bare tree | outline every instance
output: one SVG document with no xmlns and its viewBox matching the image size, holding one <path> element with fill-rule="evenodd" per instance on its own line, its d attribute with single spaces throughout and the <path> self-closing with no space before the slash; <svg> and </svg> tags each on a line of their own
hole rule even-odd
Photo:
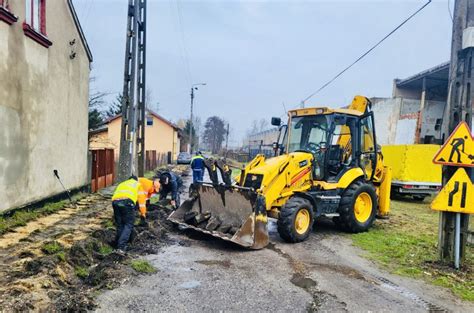
<svg viewBox="0 0 474 313">
<path fill-rule="evenodd" d="M 89 87 L 92 91 L 89 96 L 89 129 L 95 129 L 103 123 L 103 119 L 102 112 L 105 107 L 105 98 L 108 94 L 104 92 L 95 91 L 95 88 Z M 91 86 L 97 77 L 91 76 L 89 80 L 89 85 Z"/>
<path fill-rule="evenodd" d="M 261 120 L 260 118 L 259 125 L 259 132 L 261 132 L 267 130 L 269 127 L 269 123 L 267 119 L 262 118 Z"/>
<path fill-rule="evenodd" d="M 154 102 L 153 95 L 153 91 L 149 88 L 147 88 L 146 91 L 145 100 L 145 104 L 146 108 L 151 110 L 155 112 L 158 112 L 159 110 L 159 102 Z"/>
<path fill-rule="evenodd" d="M 253 135 L 259 132 L 259 124 L 258 120 L 252 120 L 250 127 L 247 132 L 247 136 Z"/>
</svg>

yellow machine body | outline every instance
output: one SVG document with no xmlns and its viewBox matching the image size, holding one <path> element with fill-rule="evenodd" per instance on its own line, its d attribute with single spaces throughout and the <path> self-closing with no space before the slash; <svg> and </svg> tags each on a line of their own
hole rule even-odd
<svg viewBox="0 0 474 313">
<path fill-rule="evenodd" d="M 258 249 L 264 247 L 268 242 L 268 233 L 266 227 L 267 216 L 278 218 L 278 231 L 285 240 L 292 242 L 304 241 L 311 230 L 314 219 L 324 215 L 335 216 L 335 222 L 347 230 L 355 232 L 367 230 L 372 225 L 375 215 L 386 216 L 390 211 L 391 169 L 384 165 L 382 154 L 376 143 L 373 116 L 369 109 L 370 103 L 366 97 L 356 96 L 348 108 L 339 109 L 321 108 L 304 108 L 289 111 L 288 125 L 285 130 L 281 129 L 280 142 L 276 143 L 276 157 L 267 158 L 263 155 L 258 155 L 243 168 L 234 185 L 230 186 L 205 184 L 196 188 L 196 193 L 175 212 L 169 218 L 176 223 L 196 229 L 249 248 Z M 192 215 L 206 214 L 219 217 L 219 229 L 210 222 L 192 225 L 185 221 L 185 214 Z M 231 220 L 235 231 L 225 232 L 227 225 L 221 226 Z"/>
</svg>

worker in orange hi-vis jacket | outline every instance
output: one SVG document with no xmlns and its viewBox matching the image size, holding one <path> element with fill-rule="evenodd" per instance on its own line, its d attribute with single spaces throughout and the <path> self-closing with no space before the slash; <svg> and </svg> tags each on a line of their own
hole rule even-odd
<svg viewBox="0 0 474 313">
<path fill-rule="evenodd" d="M 151 179 L 152 180 L 142 177 L 138 179 L 139 184 L 138 195 L 138 207 L 140 215 L 141 223 L 142 225 L 146 225 L 146 220 L 147 206 L 149 200 L 153 195 L 158 193 L 160 189 L 160 183 L 158 177 Z"/>
</svg>

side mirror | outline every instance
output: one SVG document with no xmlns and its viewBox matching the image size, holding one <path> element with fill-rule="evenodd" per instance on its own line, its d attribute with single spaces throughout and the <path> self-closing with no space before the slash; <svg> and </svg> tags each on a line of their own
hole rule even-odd
<svg viewBox="0 0 474 313">
<path fill-rule="evenodd" d="M 275 150 L 277 150 L 279 145 L 278 144 L 277 142 L 273 142 L 272 146 L 273 150 L 277 151 Z"/>
<path fill-rule="evenodd" d="M 271 125 L 276 126 L 280 126 L 281 124 L 281 118 L 277 117 L 272 117 L 271 121 Z"/>
</svg>

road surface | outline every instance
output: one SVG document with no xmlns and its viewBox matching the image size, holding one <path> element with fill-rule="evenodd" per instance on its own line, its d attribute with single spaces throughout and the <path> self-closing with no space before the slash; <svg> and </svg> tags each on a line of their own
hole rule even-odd
<svg viewBox="0 0 474 313">
<path fill-rule="evenodd" d="M 291 312 L 317 311 L 326 312 L 415 312 L 438 311 L 474 312 L 474 305 L 457 299 L 448 290 L 429 285 L 423 282 L 389 274 L 361 256 L 364 252 L 352 246 L 348 236 L 337 231 L 330 221 L 323 221 L 315 225 L 313 233 L 306 242 L 295 244 L 284 243 L 278 236 L 275 220 L 270 219 L 269 227 L 271 244 L 267 248 L 256 251 L 248 251 L 229 243 L 207 236 L 191 232 L 170 234 L 173 244 L 166 246 L 157 254 L 145 257 L 158 269 L 157 274 L 137 276 L 120 288 L 102 293 L 98 298 L 98 312 L 123 311 L 161 311 L 184 312 L 254 311 Z"/>
</svg>

